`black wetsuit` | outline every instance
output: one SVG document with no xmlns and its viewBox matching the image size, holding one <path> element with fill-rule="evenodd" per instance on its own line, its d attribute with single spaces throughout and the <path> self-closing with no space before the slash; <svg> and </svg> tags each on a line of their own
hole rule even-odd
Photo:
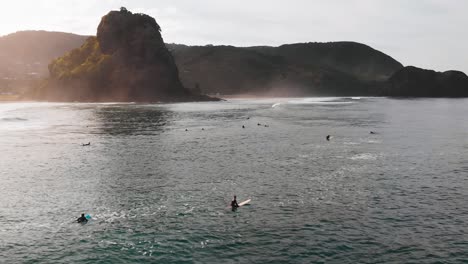
<svg viewBox="0 0 468 264">
<path fill-rule="evenodd" d="M 78 218 L 77 221 L 79 223 L 87 223 L 88 221 L 88 219 L 84 216 L 82 216 Z"/>
<path fill-rule="evenodd" d="M 239 206 L 236 200 L 234 200 L 231 202 L 231 206 L 233 211 L 236 210 L 237 206 L 238 208 Z"/>
</svg>

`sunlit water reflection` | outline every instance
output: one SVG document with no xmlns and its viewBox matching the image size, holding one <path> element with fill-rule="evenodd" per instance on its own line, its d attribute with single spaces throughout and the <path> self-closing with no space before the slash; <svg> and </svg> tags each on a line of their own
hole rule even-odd
<svg viewBox="0 0 468 264">
<path fill-rule="evenodd" d="M 414 100 L 395 100 L 380 98 L 309 98 L 301 99 L 230 100 L 225 102 L 194 103 L 159 105 L 126 104 L 0 103 L 0 263 L 80 263 L 183 262 L 216 263 L 226 262 L 255 263 L 303 263 L 320 262 L 343 263 L 412 262 L 416 263 L 461 262 L 468 260 L 468 139 L 467 100 L 434 99 Z M 252 204 L 233 212 L 226 208 L 235 193 L 240 200 L 252 198 Z M 94 220 L 84 226 L 73 222 L 83 212 L 91 214 Z M 332 135 L 330 142 L 325 140 L 326 135 Z M 91 146 L 81 147 L 89 141 Z"/>
</svg>

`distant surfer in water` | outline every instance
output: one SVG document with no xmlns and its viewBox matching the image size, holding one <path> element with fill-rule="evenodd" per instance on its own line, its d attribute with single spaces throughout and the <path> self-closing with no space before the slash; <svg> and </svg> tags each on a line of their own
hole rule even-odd
<svg viewBox="0 0 468 264">
<path fill-rule="evenodd" d="M 235 211 L 239 206 L 236 199 L 236 196 L 234 196 L 234 198 L 232 202 L 231 201 L 231 205 L 232 211 Z"/>
<path fill-rule="evenodd" d="M 90 142 L 86 143 L 88 144 L 82 144 L 82 146 L 90 146 Z"/>
<path fill-rule="evenodd" d="M 245 127 L 243 124 L 242 128 L 244 129 Z"/>
<path fill-rule="evenodd" d="M 88 221 L 88 220 L 85 216 L 85 214 L 82 214 L 81 217 L 79 217 L 76 221 L 79 223 L 87 223 Z"/>
<path fill-rule="evenodd" d="M 376 132 L 372 131 L 370 131 L 370 134 L 376 134 Z"/>
<path fill-rule="evenodd" d="M 327 141 L 330 141 L 331 136 L 329 135 L 327 135 L 326 138 Z"/>
</svg>

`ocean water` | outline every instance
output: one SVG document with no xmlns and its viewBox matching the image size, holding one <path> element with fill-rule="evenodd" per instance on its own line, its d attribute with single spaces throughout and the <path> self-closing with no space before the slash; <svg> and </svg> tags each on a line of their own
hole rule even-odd
<svg viewBox="0 0 468 264">
<path fill-rule="evenodd" d="M 404 263 L 468 263 L 468 99 L 430 99 L 408 100 L 357 97 L 353 98 L 315 98 L 240 100 L 217 102 L 164 104 L 0 103 L 0 263 Z M 252 202 L 233 213 L 227 207 L 235 194 L 239 202 L 251 198 Z M 92 220 L 84 226 L 73 221 L 82 213 L 91 214 Z M 324 139 L 331 134 L 330 142 Z"/>
</svg>

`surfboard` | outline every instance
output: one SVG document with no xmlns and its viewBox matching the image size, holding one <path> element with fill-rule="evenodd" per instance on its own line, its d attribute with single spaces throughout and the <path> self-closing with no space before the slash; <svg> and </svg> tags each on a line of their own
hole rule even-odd
<svg viewBox="0 0 468 264">
<path fill-rule="evenodd" d="M 240 207 L 247 204 L 251 202 L 251 199 L 249 199 L 247 200 L 242 202 L 238 204 L 239 206 Z"/>
<path fill-rule="evenodd" d="M 89 220 L 92 218 L 89 214 L 86 214 L 85 217 L 88 221 Z"/>
</svg>

